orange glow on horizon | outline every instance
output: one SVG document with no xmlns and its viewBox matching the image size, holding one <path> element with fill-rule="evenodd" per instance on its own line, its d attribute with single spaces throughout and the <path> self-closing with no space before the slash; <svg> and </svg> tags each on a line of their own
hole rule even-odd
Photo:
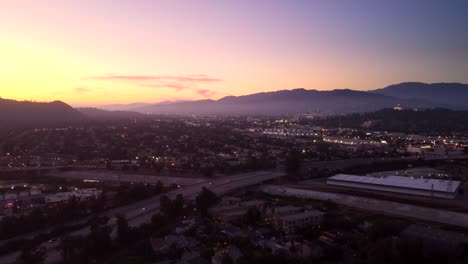
<svg viewBox="0 0 468 264">
<path fill-rule="evenodd" d="M 335 3 L 308 1 L 292 4 L 287 1 L 202 1 L 198 3 L 190 1 L 61 1 L 49 0 L 39 1 L 17 0 L 0 2 L 1 17 L 0 30 L 0 97 L 10 99 L 44 101 L 60 100 L 76 106 L 94 106 L 106 104 L 144 102 L 151 103 L 170 100 L 218 99 L 230 95 L 243 95 L 261 92 L 300 88 L 321 90 L 342 89 L 368 90 L 406 81 L 437 82 L 468 82 L 466 50 L 458 50 L 466 41 L 457 30 L 439 32 L 439 27 L 432 26 L 437 20 L 430 16 L 436 12 L 418 12 L 422 17 L 411 27 L 397 23 L 393 16 L 387 16 L 385 6 L 390 5 L 403 21 L 407 14 L 399 11 L 409 9 L 408 3 Z M 434 36 L 420 33 L 428 29 L 434 30 Z M 366 8 L 373 11 L 363 14 L 359 11 Z M 446 8 L 464 10 L 454 5 Z M 414 3 L 416 10 L 424 8 Z M 417 21 L 409 11 L 411 21 Z M 377 9 L 373 5 L 384 5 Z"/>
</svg>

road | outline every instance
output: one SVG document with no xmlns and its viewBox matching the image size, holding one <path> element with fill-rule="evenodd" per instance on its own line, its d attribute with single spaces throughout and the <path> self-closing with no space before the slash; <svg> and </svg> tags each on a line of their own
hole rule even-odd
<svg viewBox="0 0 468 264">
<path fill-rule="evenodd" d="M 357 196 L 344 194 L 333 193 L 280 186 L 268 185 L 270 186 L 263 186 L 261 190 L 270 194 L 282 196 L 290 196 L 327 201 L 332 201 L 338 204 L 370 211 L 373 211 L 385 214 L 421 220 L 431 222 L 435 222 L 468 228 L 468 214 L 464 213 L 454 212 L 441 209 L 412 205 L 399 202 L 395 202 Z"/>
<path fill-rule="evenodd" d="M 159 180 L 165 184 L 178 184 L 183 188 L 167 193 L 168 197 L 172 199 L 180 193 L 187 199 L 193 199 L 204 186 L 218 194 L 221 195 L 233 190 L 252 185 L 283 176 L 283 173 L 275 172 L 255 172 L 242 174 L 210 180 L 199 178 L 151 176 L 131 174 L 120 174 L 103 172 L 89 171 L 70 171 L 66 172 L 51 172 L 58 177 L 84 179 L 92 179 L 106 181 L 114 181 L 143 182 L 154 183 Z M 151 198 L 126 206 L 115 209 L 102 214 L 110 218 L 109 224 L 114 228 L 116 223 L 115 214 L 123 214 L 128 220 L 131 226 L 137 226 L 150 221 L 153 214 L 159 211 L 159 202 L 160 196 L 156 196 Z M 358 165 L 371 164 L 375 162 L 389 162 L 402 160 L 413 161 L 417 159 L 416 157 L 397 157 L 399 158 L 363 159 L 356 159 L 324 161 L 313 162 L 305 164 L 304 167 L 317 168 L 342 168 L 354 165 Z M 48 251 L 47 263 L 53 263 L 60 259 L 60 252 L 55 250 L 61 237 L 57 237 L 53 243 L 44 243 L 43 245 Z M 1 256 L 0 263 L 15 263 L 18 251 L 9 255 Z M 468 154 L 450 157 L 427 158 L 424 160 L 464 159 L 468 158 Z M 72 233 L 71 235 L 85 235 L 89 232 L 89 228 L 84 228 Z M 56 167 L 48 169 L 58 169 Z M 380 209 L 377 205 L 375 209 Z M 23 170 L 25 168 L 16 168 Z"/>
<path fill-rule="evenodd" d="M 124 173 L 118 172 L 108 171 L 86 170 L 75 170 L 71 171 L 52 171 L 46 174 L 46 176 L 49 176 L 70 179 L 91 180 L 105 181 L 124 182 L 134 182 L 149 183 L 154 184 L 159 181 L 165 185 L 170 185 L 174 184 L 183 186 L 186 185 L 191 185 L 197 183 L 202 183 L 207 181 L 207 178 L 176 177 L 168 176 L 159 176 L 139 174 Z"/>
<path fill-rule="evenodd" d="M 261 171 L 241 174 L 219 178 L 189 185 L 164 194 L 173 200 L 178 194 L 182 194 L 185 199 L 194 199 L 204 186 L 218 195 L 222 195 L 240 188 L 256 185 L 266 181 L 284 176 L 284 173 L 278 172 Z M 109 224 L 113 229 L 113 236 L 115 236 L 116 214 L 124 215 L 127 219 L 130 225 L 136 227 L 151 220 L 152 215 L 159 211 L 160 207 L 160 195 L 137 202 L 126 206 L 120 207 L 102 214 L 104 216 L 110 217 Z M 61 258 L 60 252 L 57 248 L 60 242 L 61 238 L 67 236 L 63 235 L 54 239 L 51 243 L 45 242 L 41 245 L 46 249 L 47 254 L 46 263 L 57 263 Z M 16 252 L 11 254 L 0 257 L 0 263 L 15 263 L 17 257 L 20 252 Z M 88 235 L 89 231 L 89 226 L 66 235 Z"/>
<path fill-rule="evenodd" d="M 408 161 L 414 161 L 419 159 L 415 156 L 411 156 L 409 157 L 401 157 L 379 158 L 369 158 L 349 159 L 337 160 L 323 161 L 309 162 L 304 164 L 304 168 L 309 169 L 307 168 L 313 169 L 311 168 L 323 169 L 327 168 L 328 169 L 341 169 L 352 166 L 359 165 L 372 165 L 373 163 L 380 162 Z M 453 155 L 449 157 L 444 156 L 434 157 L 427 157 L 423 160 L 440 160 L 463 159 L 468 159 L 468 155 L 464 154 L 460 154 L 458 155 Z"/>
</svg>

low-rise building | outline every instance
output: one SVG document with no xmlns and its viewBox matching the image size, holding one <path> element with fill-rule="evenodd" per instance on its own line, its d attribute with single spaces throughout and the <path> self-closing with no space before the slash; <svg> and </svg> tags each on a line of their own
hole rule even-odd
<svg viewBox="0 0 468 264">
<path fill-rule="evenodd" d="M 88 189 L 78 189 L 73 191 L 67 192 L 60 192 L 52 194 L 46 195 L 45 198 L 45 203 L 49 206 L 53 206 L 61 202 L 67 201 L 68 200 L 73 197 L 77 198 L 81 200 L 86 199 L 98 198 L 102 191 L 95 188 L 90 188 Z"/>
<path fill-rule="evenodd" d="M 220 220 L 225 221 L 231 221 L 239 218 L 246 214 L 249 208 L 256 208 L 260 210 L 264 207 L 265 202 L 260 200 L 254 200 L 246 201 L 242 202 L 238 199 L 232 197 L 224 201 L 218 206 L 211 208 L 210 212 Z"/>
<path fill-rule="evenodd" d="M 319 226 L 322 221 L 324 213 L 320 211 L 316 210 L 310 210 L 308 211 L 275 217 L 274 221 L 274 225 L 275 229 L 282 231 L 286 233 L 292 233 L 302 228 L 309 226 Z"/>
<path fill-rule="evenodd" d="M 267 210 L 267 215 L 274 216 L 279 216 L 286 215 L 302 211 L 304 209 L 301 207 L 289 205 L 285 205 L 287 206 L 277 206 L 269 208 L 269 210 Z"/>
<path fill-rule="evenodd" d="M 397 176 L 373 177 L 352 175 L 338 174 L 327 179 L 327 184 L 332 185 L 353 188 L 363 189 L 377 191 L 384 191 L 398 193 L 436 197 L 454 199 L 458 192 L 460 185 L 460 181 L 433 179 L 410 177 Z"/>
</svg>

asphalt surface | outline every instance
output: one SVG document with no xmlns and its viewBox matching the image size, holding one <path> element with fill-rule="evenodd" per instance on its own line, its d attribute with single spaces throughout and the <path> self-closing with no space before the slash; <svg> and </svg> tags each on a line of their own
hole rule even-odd
<svg viewBox="0 0 468 264">
<path fill-rule="evenodd" d="M 448 211 L 441 209 L 425 207 L 398 202 L 388 201 L 351 195 L 334 193 L 296 188 L 268 185 L 270 186 L 263 186 L 261 190 L 270 194 L 282 196 L 292 196 L 327 201 L 332 201 L 338 204 L 370 211 L 373 211 L 385 214 L 421 220 L 429 222 L 435 222 L 462 227 L 468 228 L 468 214 L 464 213 Z"/>
<path fill-rule="evenodd" d="M 105 181 L 122 182 L 135 182 L 155 184 L 155 183 L 160 182 L 165 185 L 170 185 L 174 184 L 183 186 L 187 185 L 191 185 L 197 183 L 202 183 L 208 180 L 205 178 L 180 177 L 164 176 L 160 176 L 148 175 L 136 174 L 117 172 L 108 171 L 86 170 L 74 170 L 70 171 L 52 171 L 46 174 L 46 176 L 49 176 L 70 179 L 89 180 Z"/>
</svg>

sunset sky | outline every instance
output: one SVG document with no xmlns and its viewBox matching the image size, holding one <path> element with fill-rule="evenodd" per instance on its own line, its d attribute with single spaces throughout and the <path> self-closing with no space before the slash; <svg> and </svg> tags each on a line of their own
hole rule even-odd
<svg viewBox="0 0 468 264">
<path fill-rule="evenodd" d="M 326 90 L 338 88 L 365 90 L 379 88 L 392 84 L 407 81 L 438 82 L 468 82 L 468 0 L 434 1 L 401 1 L 359 0 L 355 1 L 235 0 L 126 0 L 14 0 L 0 2 L 0 96 L 4 98 L 44 101 L 61 100 L 76 106 L 173 100 L 217 99 L 229 95 L 240 95 L 258 92 L 298 88 Z"/>
</svg>

